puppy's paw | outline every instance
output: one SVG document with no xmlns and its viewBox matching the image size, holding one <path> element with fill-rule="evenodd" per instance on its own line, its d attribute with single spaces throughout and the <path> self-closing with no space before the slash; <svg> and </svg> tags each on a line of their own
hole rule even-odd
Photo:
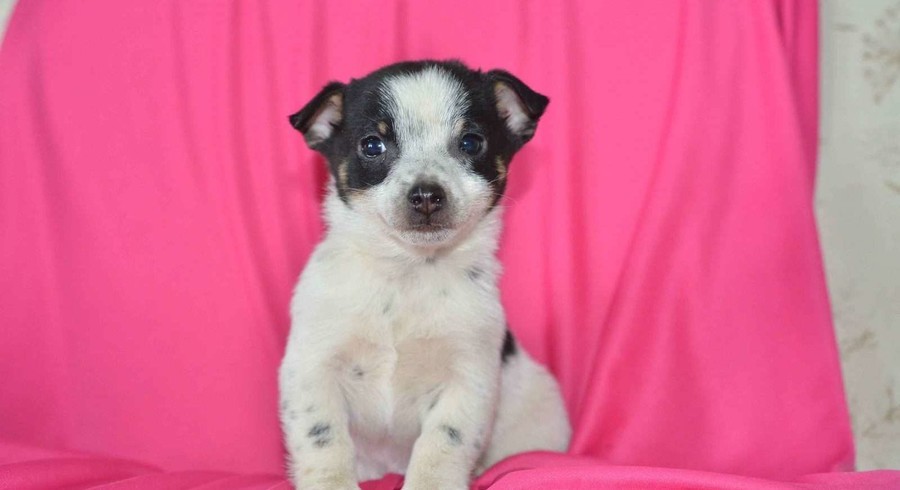
<svg viewBox="0 0 900 490">
<path fill-rule="evenodd" d="M 329 472 L 324 474 L 317 472 L 318 474 L 301 477 L 296 486 L 297 490 L 361 490 L 357 482 L 355 475 L 342 472 Z"/>
<path fill-rule="evenodd" d="M 335 485 L 319 486 L 303 487 L 299 490 L 361 490 L 361 487 L 355 482 L 344 482 Z"/>
<path fill-rule="evenodd" d="M 437 478 L 433 475 L 426 476 L 416 475 L 408 475 L 402 488 L 404 490 L 469 490 L 469 484 L 457 480 L 455 481 L 449 481 L 446 479 Z"/>
<path fill-rule="evenodd" d="M 298 490 L 361 490 L 360 486 L 358 485 L 356 481 L 345 481 L 341 482 L 300 482 L 295 488 Z"/>
<path fill-rule="evenodd" d="M 403 485 L 402 490 L 470 490 L 468 485 L 449 484 L 438 482 L 426 482 L 428 483 L 411 485 L 407 483 Z"/>
</svg>

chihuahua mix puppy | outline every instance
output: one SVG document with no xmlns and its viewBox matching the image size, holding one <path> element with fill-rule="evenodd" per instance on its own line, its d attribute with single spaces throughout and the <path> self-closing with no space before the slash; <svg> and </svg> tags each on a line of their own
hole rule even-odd
<svg viewBox="0 0 900 490">
<path fill-rule="evenodd" d="M 499 263 L 495 256 L 501 224 L 500 198 L 505 190 L 511 157 L 532 137 L 549 100 L 503 70 L 475 71 L 456 61 L 418 61 L 390 65 L 349 83 L 331 82 L 290 120 L 311 148 L 326 157 L 332 175 L 324 205 L 328 231 L 302 272 L 291 303 L 292 326 L 279 376 L 281 408 L 291 479 L 302 490 L 358 490 L 358 482 L 393 473 L 405 474 L 404 490 L 467 489 L 472 475 L 513 454 L 531 450 L 566 450 L 571 431 L 559 388 L 547 370 L 532 360 L 516 343 L 506 325 L 498 288 Z"/>
</svg>

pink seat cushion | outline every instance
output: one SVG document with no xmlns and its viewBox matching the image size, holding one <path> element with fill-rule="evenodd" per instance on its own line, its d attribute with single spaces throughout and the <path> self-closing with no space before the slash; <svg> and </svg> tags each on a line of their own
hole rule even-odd
<svg viewBox="0 0 900 490">
<path fill-rule="evenodd" d="M 181 487 L 225 477 L 216 487 L 265 485 L 283 480 L 284 458 L 277 415 L 276 373 L 288 329 L 287 303 L 296 277 L 323 230 L 319 210 L 326 170 L 285 119 L 330 79 L 347 79 L 401 58 L 460 57 L 474 66 L 507 68 L 553 99 L 539 132 L 512 165 L 502 251 L 504 304 L 520 343 L 559 376 L 576 431 L 569 458 L 523 455 L 479 481 L 500 488 L 615 486 L 637 481 L 660 488 L 691 480 L 708 487 L 750 488 L 762 479 L 809 483 L 799 475 L 852 469 L 853 449 L 812 210 L 816 135 L 816 7 L 809 1 L 704 2 L 484 1 L 440 2 L 243 2 L 131 0 L 21 2 L 14 13 L 0 57 L 0 439 L 13 443 L 100 456 L 60 460 L 11 449 L 0 483 L 25 474 L 52 477 L 55 468 L 96 481 L 166 478 L 159 486 Z"/>
<path fill-rule="evenodd" d="M 833 472 L 807 475 L 786 481 L 778 481 L 746 476 L 670 468 L 607 465 L 591 458 L 549 453 L 529 453 L 510 458 L 500 463 L 473 482 L 472 490 L 528 490 L 551 489 L 584 490 L 611 489 L 631 490 L 637 488 L 653 490 L 681 489 L 738 490 L 892 490 L 900 488 L 900 471 L 876 471 L 857 473 Z M 210 490 L 291 490 L 291 485 L 283 476 L 268 474 L 237 474 L 228 472 L 187 470 L 165 472 L 158 468 L 125 460 L 42 450 L 38 457 L 34 449 L 0 443 L 0 489 L 46 489 L 51 488 L 121 490 L 185 489 Z M 362 490 L 400 490 L 403 482 L 401 475 L 389 475 L 377 481 L 362 482 Z"/>
</svg>

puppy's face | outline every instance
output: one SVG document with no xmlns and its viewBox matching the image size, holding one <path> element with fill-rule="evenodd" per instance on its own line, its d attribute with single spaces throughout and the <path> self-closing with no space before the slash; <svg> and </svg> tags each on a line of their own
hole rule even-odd
<svg viewBox="0 0 900 490">
<path fill-rule="evenodd" d="M 497 70 L 484 73 L 471 70 L 456 62 L 422 61 L 391 65 L 350 83 L 330 83 L 300 111 L 290 117 L 291 124 L 302 132 L 308 144 L 327 158 L 340 198 L 351 211 L 376 223 L 391 236 L 413 246 L 439 246 L 473 226 L 495 205 L 505 189 L 508 167 L 513 154 L 533 136 L 538 120 L 548 104 L 548 99 L 532 90 L 511 74 Z"/>
</svg>

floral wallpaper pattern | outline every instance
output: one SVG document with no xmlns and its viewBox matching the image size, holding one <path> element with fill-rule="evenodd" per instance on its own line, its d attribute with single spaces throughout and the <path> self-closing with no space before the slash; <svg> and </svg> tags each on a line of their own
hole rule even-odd
<svg viewBox="0 0 900 490">
<path fill-rule="evenodd" d="M 862 56 L 864 67 L 864 76 L 871 87 L 875 103 L 880 103 L 896 83 L 900 72 L 900 3 L 888 7 L 878 16 L 872 28 L 862 36 L 864 51 Z"/>
<path fill-rule="evenodd" d="M 848 399 L 856 440 L 858 469 L 900 468 L 900 0 L 824 0 L 820 1 L 821 85 L 820 143 L 816 206 Z"/>
</svg>

